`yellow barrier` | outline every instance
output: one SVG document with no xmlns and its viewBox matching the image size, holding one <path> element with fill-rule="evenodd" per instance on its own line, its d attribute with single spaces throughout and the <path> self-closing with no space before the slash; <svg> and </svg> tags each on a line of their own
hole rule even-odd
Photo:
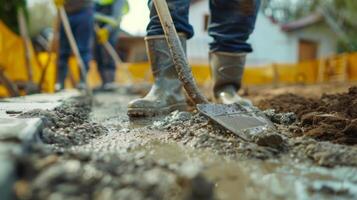
<svg viewBox="0 0 357 200">
<path fill-rule="evenodd" d="M 15 82 L 26 82 L 30 81 L 28 76 L 27 67 L 26 69 L 25 50 L 23 40 L 17 35 L 8 29 L 4 23 L 0 21 L 0 68 L 4 73 L 6 77 Z M 45 77 L 43 88 L 45 92 L 54 92 L 54 80 L 55 69 L 54 65 L 55 57 L 52 61 L 52 67 L 49 68 Z M 39 65 L 36 61 L 36 59 L 31 59 L 30 64 L 33 76 L 33 80 L 32 80 L 35 84 L 39 83 L 43 69 Z M 0 96 L 9 96 L 8 92 L 4 86 L 0 85 Z M 48 55 L 40 54 L 38 60 L 44 63 L 48 57 Z M 35 52 L 31 48 L 32 53 Z"/>
<path fill-rule="evenodd" d="M 349 79 L 352 81 L 357 81 L 357 53 L 353 53 L 348 56 L 348 71 Z"/>
<path fill-rule="evenodd" d="M 350 81 L 357 81 L 357 53 L 353 53 L 351 54 L 343 54 L 318 60 L 303 62 L 295 64 L 272 64 L 264 66 L 247 66 L 243 78 L 243 84 L 247 86 L 255 85 L 278 84 L 314 84 L 322 82 L 337 81 L 343 82 Z M 149 63 L 132 63 L 134 64 L 127 63 L 126 65 L 133 78 L 134 82 L 138 82 L 152 80 L 147 78 L 150 72 Z M 209 66 L 207 65 L 192 64 L 191 66 L 194 76 L 200 85 L 209 83 L 211 79 Z M 119 68 L 117 74 L 119 77 L 124 75 L 124 71 Z M 122 79 L 118 79 L 120 83 L 126 83 Z"/>
</svg>

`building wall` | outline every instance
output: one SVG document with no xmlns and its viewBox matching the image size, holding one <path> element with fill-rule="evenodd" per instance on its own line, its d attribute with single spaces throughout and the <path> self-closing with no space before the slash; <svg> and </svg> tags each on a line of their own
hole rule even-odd
<svg viewBox="0 0 357 200">
<path fill-rule="evenodd" d="M 275 24 L 261 13 L 259 13 L 256 24 L 256 28 L 248 41 L 253 47 L 253 52 L 248 55 L 247 61 L 248 65 L 260 65 L 269 63 L 280 62 L 295 62 L 296 42 L 283 31 L 281 29 L 279 25 Z"/>
</svg>

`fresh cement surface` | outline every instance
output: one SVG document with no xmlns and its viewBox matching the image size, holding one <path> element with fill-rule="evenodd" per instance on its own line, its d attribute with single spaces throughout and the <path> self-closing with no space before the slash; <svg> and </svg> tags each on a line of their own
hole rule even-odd
<svg viewBox="0 0 357 200">
<path fill-rule="evenodd" d="M 194 112 L 174 112 L 167 116 L 147 119 L 129 119 L 126 114 L 127 103 L 137 96 L 127 94 L 123 90 L 112 93 L 95 94 L 94 99 L 86 98 L 75 98 L 53 111 L 37 110 L 22 114 L 21 118 L 42 117 L 45 121 L 45 128 L 41 135 L 43 144 L 34 144 L 27 155 L 18 158 L 19 177 L 14 188 L 16 196 L 20 199 L 357 199 L 357 149 L 355 145 L 348 145 L 319 140 L 305 135 L 295 136 L 296 127 L 301 127 L 300 118 L 293 113 L 278 113 L 272 110 L 265 111 L 274 122 L 277 129 L 268 131 L 249 142 L 245 141 L 209 121 L 206 117 Z"/>
</svg>

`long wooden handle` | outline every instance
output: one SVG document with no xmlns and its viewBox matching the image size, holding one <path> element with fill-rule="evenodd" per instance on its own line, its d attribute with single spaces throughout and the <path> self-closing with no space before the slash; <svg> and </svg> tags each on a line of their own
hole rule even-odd
<svg viewBox="0 0 357 200">
<path fill-rule="evenodd" d="M 11 81 L 5 74 L 2 67 L 0 65 L 0 83 L 1 83 L 5 86 L 9 93 L 11 97 L 15 97 L 20 96 L 20 93 L 16 84 Z"/>
<path fill-rule="evenodd" d="M 58 8 L 58 9 L 63 26 L 68 39 L 69 40 L 70 46 L 77 60 L 80 70 L 81 77 L 82 77 L 85 83 L 85 88 L 87 95 L 91 95 L 92 93 L 88 85 L 87 76 L 87 71 L 84 64 L 83 60 L 81 56 L 76 42 L 72 31 L 69 22 L 68 17 L 63 6 L 62 6 Z"/>
<path fill-rule="evenodd" d="M 31 42 L 29 35 L 26 21 L 23 8 L 20 8 L 17 13 L 18 17 L 19 28 L 21 36 L 24 42 L 25 55 L 26 67 L 28 79 L 31 82 L 33 82 L 33 67 L 31 61 L 32 54 L 31 47 L 32 47 Z"/>
<path fill-rule="evenodd" d="M 192 70 L 189 66 L 184 50 L 180 41 L 173 22 L 166 0 L 154 0 L 154 4 L 158 14 L 169 47 L 178 76 L 182 83 L 188 95 L 195 104 L 208 103 L 207 98 L 201 93 L 196 84 L 196 82 L 192 74 Z"/>
<path fill-rule="evenodd" d="M 106 50 L 110 56 L 111 56 L 114 61 L 116 65 L 118 65 L 122 63 L 122 61 L 116 52 L 113 46 L 107 41 L 103 44 L 103 45 Z M 100 28 L 96 23 L 95 28 L 95 30 L 96 32 L 100 30 Z"/>
<path fill-rule="evenodd" d="M 107 41 L 103 45 L 105 49 L 114 61 L 116 67 L 123 63 L 123 62 L 112 45 Z M 129 84 L 132 84 L 132 77 L 127 67 L 123 65 L 121 66 L 124 67 L 124 68 L 126 75 L 127 76 L 129 80 Z M 96 24 L 95 26 L 95 30 L 96 32 L 99 31 L 100 27 Z"/>
<path fill-rule="evenodd" d="M 116 66 L 120 66 L 118 65 L 123 64 L 123 61 L 122 61 L 112 45 L 108 42 L 107 42 L 103 44 L 104 46 L 104 47 L 108 53 L 113 59 L 115 63 Z M 122 68 L 123 66 L 127 77 L 129 80 L 129 84 L 132 84 L 132 78 L 127 66 L 122 65 Z"/>
</svg>

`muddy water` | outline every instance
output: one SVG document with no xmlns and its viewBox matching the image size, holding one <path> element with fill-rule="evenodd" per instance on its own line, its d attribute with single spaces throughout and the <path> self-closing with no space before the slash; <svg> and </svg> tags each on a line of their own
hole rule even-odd
<svg viewBox="0 0 357 200">
<path fill-rule="evenodd" d="M 125 108 L 128 101 L 133 97 L 125 97 L 119 94 L 101 94 L 96 96 L 97 103 L 94 107 L 91 115 L 94 122 L 100 123 L 110 130 L 108 134 L 93 141 L 89 144 L 79 148 L 95 147 L 100 152 L 116 152 L 121 155 L 132 156 L 142 155 L 148 158 L 171 165 L 178 164 L 190 163 L 189 167 L 196 166 L 197 170 L 201 170 L 206 177 L 214 183 L 216 195 L 217 199 L 330 199 L 357 199 L 357 167 L 341 167 L 327 168 L 315 165 L 311 161 L 298 158 L 294 155 L 289 153 L 263 160 L 244 158 L 240 158 L 232 159 L 232 157 L 219 155 L 208 148 L 194 148 L 190 143 L 183 145 L 179 142 L 174 141 L 168 131 L 155 129 L 152 125 L 161 120 L 160 118 L 136 121 L 130 121 L 127 117 Z"/>
</svg>

